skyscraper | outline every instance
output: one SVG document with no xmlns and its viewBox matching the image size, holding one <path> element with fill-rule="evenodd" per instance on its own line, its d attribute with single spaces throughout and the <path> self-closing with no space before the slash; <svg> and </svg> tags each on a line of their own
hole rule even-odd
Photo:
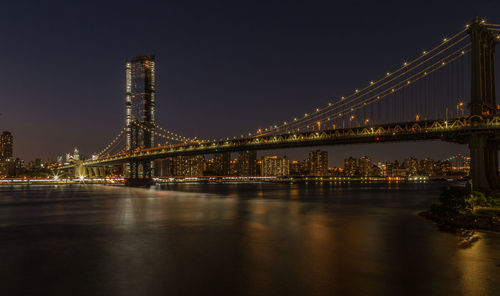
<svg viewBox="0 0 500 296">
<path fill-rule="evenodd" d="M 10 158 L 13 157 L 13 138 L 12 134 L 8 131 L 4 131 L 0 137 L 0 160 L 5 160 Z"/>
<path fill-rule="evenodd" d="M 132 150 L 138 148 L 151 148 L 154 144 L 154 135 L 147 129 L 153 129 L 155 122 L 155 56 L 138 56 L 126 62 L 126 146 L 127 150 Z M 139 128 L 134 122 L 140 124 L 143 128 Z"/>
<path fill-rule="evenodd" d="M 150 148 L 154 146 L 155 110 L 155 56 L 138 56 L 126 62 L 126 151 L 144 148 Z M 128 163 L 126 167 L 127 174 L 132 178 L 139 178 L 140 174 L 145 179 L 151 178 L 152 172 L 153 162 L 148 160 L 141 161 L 135 160 Z M 139 171 L 142 167 L 142 173 Z"/>
<path fill-rule="evenodd" d="M 314 176 L 327 176 L 328 174 L 328 153 L 327 151 L 315 150 L 316 151 L 311 151 L 309 154 L 308 165 L 309 175 Z"/>
</svg>

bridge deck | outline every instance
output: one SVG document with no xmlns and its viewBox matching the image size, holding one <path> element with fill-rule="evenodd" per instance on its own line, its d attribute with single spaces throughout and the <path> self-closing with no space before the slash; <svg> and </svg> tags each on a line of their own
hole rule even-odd
<svg viewBox="0 0 500 296">
<path fill-rule="evenodd" d="M 418 121 L 351 128 L 324 130 L 315 132 L 295 133 L 287 133 L 276 135 L 229 139 L 220 141 L 193 143 L 177 146 L 169 146 L 152 148 L 110 156 L 95 160 L 90 160 L 80 163 L 86 166 L 122 163 L 132 160 L 141 159 L 153 159 L 186 155 L 194 155 L 209 154 L 221 152 L 235 152 L 249 150 L 262 150 L 329 145 L 336 145 L 370 143 L 405 141 L 434 140 L 438 139 L 460 143 L 465 143 L 468 134 L 481 132 L 494 135 L 500 130 L 500 117 L 495 116 L 483 119 L 479 117 L 455 118 L 447 120 Z M 76 165 L 72 164 L 61 168 L 69 168 Z"/>
</svg>

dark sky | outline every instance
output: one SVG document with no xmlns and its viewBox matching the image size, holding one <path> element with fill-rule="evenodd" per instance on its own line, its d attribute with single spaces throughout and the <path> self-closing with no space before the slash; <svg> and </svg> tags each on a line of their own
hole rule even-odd
<svg viewBox="0 0 500 296">
<path fill-rule="evenodd" d="M 443 38 L 460 30 L 475 15 L 483 16 L 493 23 L 500 23 L 500 1 L 386 1 L 163 1 L 159 2 L 145 1 L 61 1 L 3 1 L 0 5 L 0 114 L 0 129 L 13 131 L 15 141 L 14 155 L 29 160 L 38 157 L 45 159 L 70 151 L 75 145 L 86 155 L 102 148 L 124 125 L 124 63 L 126 59 L 141 54 L 157 54 L 157 123 L 182 135 L 216 138 L 236 135 L 291 118 L 325 105 L 332 96 L 339 96 L 399 66 L 401 61 L 419 55 L 423 49 L 432 47 Z M 456 152 L 466 153 L 466 147 L 438 142 L 329 147 L 331 164 L 340 164 L 345 156 L 369 155 L 378 160 L 394 159 L 409 156 L 442 158 Z M 280 152 L 302 159 L 307 149 Z"/>
</svg>

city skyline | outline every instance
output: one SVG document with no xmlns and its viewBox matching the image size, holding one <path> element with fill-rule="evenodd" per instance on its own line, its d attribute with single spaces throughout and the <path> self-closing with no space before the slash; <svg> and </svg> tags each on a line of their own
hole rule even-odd
<svg viewBox="0 0 500 296">
<path fill-rule="evenodd" d="M 282 6 L 264 5 L 265 14 L 261 20 L 253 19 L 255 9 L 247 12 L 238 10 L 223 19 L 228 22 L 246 16 L 245 20 L 260 29 L 255 31 L 243 26 L 228 29 L 223 33 L 217 33 L 214 40 L 204 39 L 216 30 L 226 27 L 217 24 L 214 18 L 205 15 L 208 28 L 187 27 L 198 41 L 208 45 L 203 52 L 182 37 L 181 31 L 174 30 L 172 40 L 183 40 L 170 52 L 162 34 L 168 21 L 158 20 L 158 27 L 140 36 L 141 46 L 131 43 L 124 49 L 118 49 L 119 41 L 124 38 L 108 21 L 113 19 L 120 20 L 120 11 L 103 10 L 95 20 L 117 38 L 104 39 L 102 51 L 90 50 L 85 54 L 78 45 L 89 45 L 88 41 L 104 38 L 101 32 L 82 27 L 76 20 L 87 17 L 84 13 L 90 8 L 83 5 L 80 11 L 68 8 L 67 14 L 51 15 L 50 7 L 42 7 L 52 19 L 45 25 L 56 29 L 37 36 L 39 28 L 35 28 L 38 14 L 20 28 L 25 30 L 18 44 L 8 42 L 7 49 L 11 57 L 23 53 L 23 59 L 13 58 L 15 65 L 7 62 L 2 79 L 6 81 L 5 102 L 0 121 L 1 128 L 13 131 L 16 155 L 24 159 L 53 158 L 78 146 L 83 153 L 88 155 L 123 126 L 123 61 L 139 53 L 155 53 L 158 58 L 158 122 L 171 129 L 192 136 L 221 137 L 230 134 L 236 135 L 273 122 L 287 119 L 301 110 L 310 110 L 358 86 L 360 82 L 380 76 L 382 65 L 396 65 L 400 61 L 418 54 L 410 43 L 433 44 L 428 38 L 434 31 L 437 40 L 443 32 L 452 33 L 459 29 L 456 25 L 470 20 L 471 10 L 456 8 L 456 16 L 443 23 L 438 20 L 445 4 L 436 4 L 436 11 L 429 21 L 418 26 L 410 23 L 414 13 L 406 14 L 409 20 L 399 24 L 401 17 L 388 12 L 377 17 L 363 18 L 363 14 L 329 18 L 327 12 L 332 10 L 332 6 L 319 6 L 302 11 L 302 6 L 294 5 L 284 10 L 298 17 L 296 21 L 288 20 L 283 24 L 273 23 L 273 16 L 282 14 Z M 328 149 L 330 164 L 338 164 L 352 149 L 369 150 L 378 158 L 392 156 L 424 153 L 433 158 L 447 157 L 451 152 L 466 154 L 466 145 L 426 142 L 389 144 L 340 146 Z M 372 27 L 374 37 L 364 35 L 365 41 L 356 37 L 370 21 L 380 22 L 381 28 Z M 385 48 L 379 38 L 389 38 L 402 35 L 401 47 Z M 367 43 L 380 47 L 387 54 L 378 61 L 372 61 L 379 53 L 369 50 L 357 50 Z M 15 51 L 19 44 L 35 46 L 40 52 L 19 53 Z M 499 5 L 494 3 L 481 3 L 480 15 L 485 15 Z M 70 17 L 75 17 L 68 27 L 76 30 L 76 35 L 66 34 L 68 29 L 57 26 Z M 34 82 L 36 94 L 19 88 L 19 83 Z M 246 37 L 253 37 L 254 50 L 245 49 Z M 333 39 L 352 44 L 347 48 L 334 46 Z M 224 45 L 238 49 L 230 52 L 222 50 L 221 37 L 226 37 Z M 60 46 L 61 42 L 66 45 L 63 52 L 51 50 L 53 46 Z M 297 149 L 293 152 L 277 151 L 273 153 L 301 154 L 303 150 Z M 354 6 L 345 4 L 341 11 L 354 11 Z M 355 54 L 347 54 L 347 59 L 336 56 L 354 49 Z M 201 13 L 203 6 L 192 8 L 192 14 Z M 130 29 L 139 30 L 141 26 L 125 25 Z M 54 42 L 40 43 L 40 38 L 46 38 Z M 236 8 L 228 6 L 224 10 L 229 13 Z M 7 15 L 2 21 L 16 21 Z M 188 47 L 191 59 L 182 51 Z M 33 14 L 33 10 L 28 9 L 20 13 Z M 37 149 L 32 149 L 31 142 L 37 142 Z M 235 66 L 231 63 L 236 57 L 239 63 Z M 342 22 L 356 25 L 341 26 Z M 393 31 L 387 32 L 387 27 L 393 27 Z M 21 71 L 29 65 L 30 71 Z M 263 28 L 273 28 L 270 33 Z M 21 102 L 24 108 L 16 108 Z M 7 37 L 13 37 L 14 30 Z"/>
</svg>

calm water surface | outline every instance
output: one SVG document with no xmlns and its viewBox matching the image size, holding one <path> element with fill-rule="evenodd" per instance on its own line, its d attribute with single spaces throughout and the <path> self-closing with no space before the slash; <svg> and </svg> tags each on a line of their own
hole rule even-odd
<svg viewBox="0 0 500 296">
<path fill-rule="evenodd" d="M 167 189 L 157 190 L 95 185 L 0 187 L 0 295 L 500 295 L 500 234 L 491 232 L 456 232 L 444 231 L 416 214 L 438 196 L 441 184 L 377 184 L 313 185 L 264 184 L 194 185 L 170 185 Z"/>
</svg>

